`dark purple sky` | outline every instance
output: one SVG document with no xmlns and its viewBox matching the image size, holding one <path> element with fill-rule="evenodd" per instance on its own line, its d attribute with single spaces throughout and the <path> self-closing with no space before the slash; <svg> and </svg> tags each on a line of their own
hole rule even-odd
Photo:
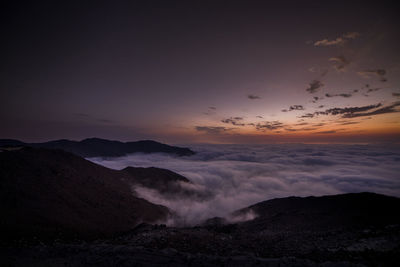
<svg viewBox="0 0 400 267">
<path fill-rule="evenodd" d="M 13 138 L 34 141 L 63 138 L 80 139 L 93 136 L 121 140 L 153 139 L 173 143 L 202 142 L 222 143 L 315 142 L 400 141 L 400 56 L 399 11 L 392 2 L 382 1 L 255 1 L 146 1 L 138 5 L 137 1 L 50 1 L 30 1 L 4 4 L 1 9 L 2 41 L 1 60 L 0 115 L 1 125 L 0 138 Z"/>
</svg>

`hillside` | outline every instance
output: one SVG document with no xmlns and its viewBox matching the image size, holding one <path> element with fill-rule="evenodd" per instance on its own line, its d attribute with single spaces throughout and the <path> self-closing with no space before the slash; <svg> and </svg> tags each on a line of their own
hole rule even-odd
<svg viewBox="0 0 400 267">
<path fill-rule="evenodd" d="M 131 188 L 122 180 L 126 180 L 127 174 L 123 172 L 109 169 L 95 164 L 82 158 L 61 150 L 53 150 L 30 148 L 24 148 L 19 150 L 0 152 L 0 204 L 2 212 L 1 229 L 9 238 L 30 237 L 48 238 L 63 237 L 96 237 L 105 236 L 128 230 L 141 222 L 155 222 L 166 219 L 169 213 L 166 207 L 155 205 L 143 199 L 133 196 Z"/>
</svg>

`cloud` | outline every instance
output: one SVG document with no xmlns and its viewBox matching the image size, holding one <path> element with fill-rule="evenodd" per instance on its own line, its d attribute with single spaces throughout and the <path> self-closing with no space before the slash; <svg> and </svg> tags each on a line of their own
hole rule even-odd
<svg viewBox="0 0 400 267">
<path fill-rule="evenodd" d="M 284 126 L 284 124 L 278 121 L 264 121 L 266 122 L 258 123 L 255 126 L 256 130 L 261 131 L 269 130 L 273 130 L 281 128 L 285 127 Z"/>
<path fill-rule="evenodd" d="M 360 33 L 356 32 L 350 32 L 343 35 L 343 37 L 347 39 L 355 39 L 360 36 Z"/>
<path fill-rule="evenodd" d="M 369 70 L 361 71 L 357 72 L 359 75 L 365 78 L 371 78 L 369 77 L 374 76 L 378 77 L 381 82 L 386 82 L 387 80 L 385 76 L 386 74 L 386 70 L 384 69 L 371 69 L 373 70 Z"/>
<path fill-rule="evenodd" d="M 321 69 L 317 67 L 311 67 L 307 70 L 310 72 L 315 73 L 319 73 L 320 75 L 320 77 L 324 77 L 329 71 L 329 69 Z"/>
<path fill-rule="evenodd" d="M 221 122 L 234 125 L 237 126 L 245 126 L 246 124 L 241 121 L 243 121 L 243 117 L 229 117 L 231 118 L 223 119 L 222 118 Z"/>
<path fill-rule="evenodd" d="M 381 107 L 383 105 L 380 103 L 377 104 L 358 107 L 335 108 L 328 109 L 324 111 L 319 111 L 312 113 L 307 113 L 299 117 L 302 118 L 313 118 L 314 116 L 325 115 L 343 115 L 343 117 L 345 117 L 349 118 L 353 115 L 350 114 L 353 114 L 367 111 Z"/>
<path fill-rule="evenodd" d="M 334 68 L 337 70 L 335 71 L 341 72 L 345 71 L 345 69 L 350 63 L 349 59 L 348 61 L 344 56 L 336 56 L 338 57 L 333 57 L 329 58 L 329 62 L 330 61 L 334 62 Z"/>
<path fill-rule="evenodd" d="M 216 112 L 217 108 L 212 106 L 210 107 L 208 107 L 207 111 L 202 114 L 208 115 L 212 115 L 216 114 Z"/>
<path fill-rule="evenodd" d="M 260 115 L 256 116 L 256 118 L 261 118 L 262 120 L 263 116 L 258 116 Z"/>
<path fill-rule="evenodd" d="M 290 105 L 289 111 L 296 110 L 304 110 L 304 107 L 301 105 L 292 105 L 291 107 Z"/>
<path fill-rule="evenodd" d="M 284 109 L 280 111 L 285 112 L 296 110 L 305 110 L 305 108 L 301 105 L 293 105 L 288 108 L 290 109 Z"/>
<path fill-rule="evenodd" d="M 313 80 L 309 85 L 309 87 L 305 90 L 308 91 L 310 93 L 314 93 L 318 91 L 319 91 L 320 88 L 324 86 L 324 85 L 321 81 L 317 80 Z"/>
<path fill-rule="evenodd" d="M 339 97 L 337 96 L 342 97 L 348 98 L 353 96 L 352 95 L 352 94 L 347 93 L 335 94 L 333 95 L 328 93 L 324 95 L 329 98 L 334 97 Z"/>
<path fill-rule="evenodd" d="M 306 122 L 302 122 L 294 125 L 297 126 L 301 126 L 308 125 L 310 124 Z"/>
<path fill-rule="evenodd" d="M 352 114 L 366 111 L 380 107 L 383 104 L 379 103 L 378 104 L 359 107 L 334 108 L 328 109 L 323 112 L 319 112 L 320 114 L 327 115 Z"/>
<path fill-rule="evenodd" d="M 250 94 L 246 96 L 248 97 L 248 99 L 254 100 L 262 98 L 259 96 Z"/>
<path fill-rule="evenodd" d="M 343 35 L 332 40 L 326 39 L 324 39 L 314 42 L 314 46 L 343 46 L 347 41 L 351 39 L 355 39 L 361 35 L 357 32 L 348 32 L 350 33 L 343 34 Z"/>
<path fill-rule="evenodd" d="M 378 91 L 382 89 L 383 88 L 369 88 L 367 91 L 367 93 Z"/>
<path fill-rule="evenodd" d="M 345 121 L 341 122 L 338 122 L 339 125 L 349 125 L 358 124 L 362 122 L 354 121 Z"/>
<path fill-rule="evenodd" d="M 319 111 L 312 113 L 307 113 L 299 117 L 302 118 L 312 118 L 316 116 L 323 115 L 342 115 L 342 118 L 350 118 L 370 116 L 385 114 L 390 113 L 395 113 L 400 112 L 400 110 L 396 108 L 400 105 L 400 101 L 399 101 L 383 107 L 381 103 L 370 105 L 358 107 L 334 108 L 328 109 L 324 111 Z"/>
<path fill-rule="evenodd" d="M 315 96 L 314 96 L 312 101 L 310 102 L 315 103 L 319 100 L 323 99 L 323 98 Z"/>
<path fill-rule="evenodd" d="M 208 134 L 219 134 L 228 131 L 232 130 L 232 128 L 221 127 L 215 126 L 195 126 L 196 131 L 204 132 Z"/>
<path fill-rule="evenodd" d="M 360 117 L 377 115 L 391 113 L 395 113 L 400 112 L 400 110 L 398 109 L 395 108 L 399 106 L 400 106 L 400 101 L 392 104 L 391 105 L 380 108 L 374 111 L 361 113 L 348 113 L 343 115 L 343 118 L 351 118 Z"/>
<path fill-rule="evenodd" d="M 313 118 L 315 114 L 316 113 L 307 113 L 305 114 L 298 117 L 300 118 Z"/>
<path fill-rule="evenodd" d="M 181 220 L 170 221 L 169 224 L 192 225 L 215 216 L 223 217 L 234 211 L 265 200 L 281 197 L 296 196 L 317 196 L 331 194 L 368 191 L 400 197 L 400 181 L 398 177 L 400 170 L 400 151 L 397 146 L 361 145 L 334 145 L 272 144 L 270 145 L 193 145 L 189 147 L 198 153 L 190 157 L 178 157 L 162 154 L 134 154 L 117 158 L 93 158 L 89 160 L 114 169 L 122 169 L 128 166 L 141 167 L 156 167 L 169 169 L 186 177 L 196 186 L 196 190 L 203 190 L 210 194 L 210 198 L 201 201 L 197 198 L 189 198 L 181 199 L 167 198 L 148 188 L 135 188 L 136 192 L 142 197 L 155 203 L 165 205 L 172 209 L 180 216 Z"/>
<path fill-rule="evenodd" d="M 347 40 L 341 37 L 337 37 L 336 39 L 332 40 L 324 39 L 314 42 L 314 46 L 326 46 L 343 45 L 346 41 Z"/>
<path fill-rule="evenodd" d="M 396 97 L 400 97 L 400 93 L 393 92 L 392 95 L 392 96 Z"/>
<path fill-rule="evenodd" d="M 329 131 L 323 131 L 317 132 L 314 134 L 332 134 L 338 132 L 335 130 L 327 130 Z"/>
</svg>

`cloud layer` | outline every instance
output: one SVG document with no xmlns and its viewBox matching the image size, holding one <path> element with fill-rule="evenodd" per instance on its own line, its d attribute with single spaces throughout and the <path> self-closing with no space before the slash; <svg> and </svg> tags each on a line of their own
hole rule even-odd
<svg viewBox="0 0 400 267">
<path fill-rule="evenodd" d="M 199 145 L 190 147 L 199 153 L 191 157 L 176 157 L 160 154 L 135 154 L 118 158 L 91 158 L 93 162 L 115 169 L 121 169 L 127 166 L 142 167 L 148 167 L 152 166 L 169 169 L 183 175 L 193 182 L 197 190 L 207 191 L 212 197 L 202 201 L 198 199 L 166 199 L 149 188 L 136 188 L 135 191 L 142 197 L 156 203 L 165 205 L 174 210 L 181 216 L 183 224 L 195 224 L 202 220 L 216 216 L 224 216 L 233 211 L 261 201 L 278 197 L 320 195 L 367 191 L 400 196 L 400 150 L 398 146 L 349 145 L 321 145 L 283 144 L 281 145 Z"/>
</svg>

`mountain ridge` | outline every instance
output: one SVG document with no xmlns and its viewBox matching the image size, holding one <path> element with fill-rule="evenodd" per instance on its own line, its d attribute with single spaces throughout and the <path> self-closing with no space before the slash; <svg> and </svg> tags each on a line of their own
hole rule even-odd
<svg viewBox="0 0 400 267">
<path fill-rule="evenodd" d="M 26 146 L 39 148 L 60 149 L 70 152 L 83 157 L 116 157 L 125 156 L 132 153 L 163 153 L 174 154 L 178 156 L 190 156 L 196 153 L 188 148 L 172 146 L 151 140 L 144 140 L 128 142 L 123 142 L 114 140 L 110 140 L 98 138 L 87 138 L 80 141 L 76 141 L 65 139 L 61 139 L 38 143 L 27 143 L 13 139 L 0 139 L 0 147 L 5 147 Z"/>
</svg>

